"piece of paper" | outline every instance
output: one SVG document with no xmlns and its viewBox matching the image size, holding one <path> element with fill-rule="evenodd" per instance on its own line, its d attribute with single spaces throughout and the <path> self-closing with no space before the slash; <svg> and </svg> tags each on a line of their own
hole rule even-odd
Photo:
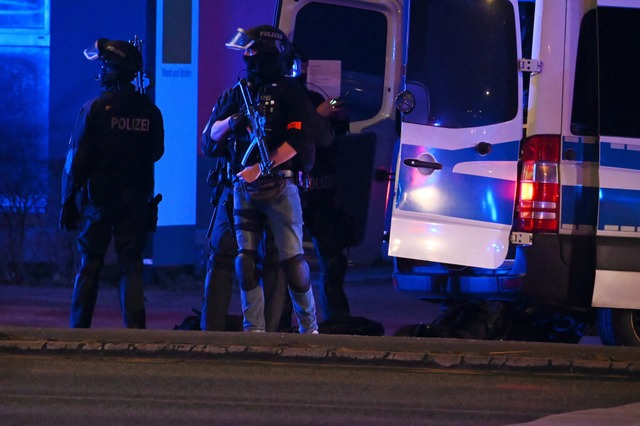
<svg viewBox="0 0 640 426">
<path fill-rule="evenodd" d="M 318 91 L 324 94 L 329 98 L 333 98 L 340 95 L 341 85 L 341 60 L 309 60 L 307 71 L 307 83 L 310 90 Z"/>
</svg>

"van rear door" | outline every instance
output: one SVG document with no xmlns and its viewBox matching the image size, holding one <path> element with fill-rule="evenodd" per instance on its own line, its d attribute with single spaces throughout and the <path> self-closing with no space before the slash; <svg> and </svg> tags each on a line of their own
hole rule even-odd
<svg viewBox="0 0 640 426">
<path fill-rule="evenodd" d="M 583 27 L 587 27 L 595 19 L 597 31 L 597 57 L 592 58 L 599 73 L 597 79 L 598 97 L 589 103 L 597 106 L 597 122 L 600 144 L 599 167 L 599 202 L 598 206 L 596 278 L 593 299 L 593 306 L 638 309 L 640 305 L 640 261 L 640 208 L 640 106 L 640 87 L 638 73 L 640 66 L 640 6 L 636 0 L 598 0 L 597 15 L 585 16 Z"/>
<path fill-rule="evenodd" d="M 408 97 L 408 104 L 415 104 L 412 111 L 404 114 L 401 129 L 401 141 L 396 173 L 395 196 L 390 230 L 389 255 L 452 264 L 491 268 L 501 266 L 507 254 L 514 213 L 520 140 L 522 136 L 522 79 L 518 67 L 520 55 L 520 34 L 517 0 L 424 0 L 410 2 L 407 37 L 405 88 L 414 98 Z"/>
</svg>

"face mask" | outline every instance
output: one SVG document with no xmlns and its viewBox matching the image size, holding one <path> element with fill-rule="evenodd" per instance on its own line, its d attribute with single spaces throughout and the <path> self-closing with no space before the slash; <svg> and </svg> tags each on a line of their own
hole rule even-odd
<svg viewBox="0 0 640 426">
<path fill-rule="evenodd" d="M 243 56 L 243 59 L 247 68 L 248 77 L 249 81 L 258 84 L 270 83 L 275 82 L 279 79 L 284 76 L 284 71 L 279 56 L 271 54 L 259 53 L 252 56 Z"/>
</svg>

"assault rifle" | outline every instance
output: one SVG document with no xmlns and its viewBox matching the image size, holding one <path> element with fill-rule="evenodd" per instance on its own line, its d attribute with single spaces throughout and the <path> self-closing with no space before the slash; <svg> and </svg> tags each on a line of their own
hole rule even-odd
<svg viewBox="0 0 640 426">
<path fill-rule="evenodd" d="M 216 218 L 219 201 L 223 194 L 225 186 L 228 185 L 228 174 L 227 163 L 225 159 L 217 158 L 215 169 L 210 169 L 206 181 L 208 185 L 215 189 L 209 203 L 213 205 L 213 209 L 206 235 L 207 240 L 211 237 Z M 233 218 L 230 219 L 229 223 L 233 223 Z M 226 211 L 222 213 L 226 214 Z"/>
<path fill-rule="evenodd" d="M 248 160 L 253 149 L 257 147 L 260 155 L 260 168 L 262 176 L 270 175 L 274 162 L 269 158 L 269 154 L 265 142 L 266 137 L 265 126 L 266 118 L 261 116 L 254 103 L 248 88 L 246 79 L 240 79 L 236 85 L 240 88 L 244 103 L 244 113 L 250 121 L 250 145 L 241 161 L 242 166 L 246 166 Z"/>
</svg>

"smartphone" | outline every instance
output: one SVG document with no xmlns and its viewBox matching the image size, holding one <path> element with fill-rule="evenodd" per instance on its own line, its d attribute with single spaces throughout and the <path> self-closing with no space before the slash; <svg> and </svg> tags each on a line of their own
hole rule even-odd
<svg viewBox="0 0 640 426">
<path fill-rule="evenodd" d="M 339 103 L 345 100 L 349 96 L 350 92 L 351 91 L 347 91 L 344 95 L 339 96 L 332 99 L 331 98 L 330 105 L 333 107 L 337 105 Z"/>
</svg>

